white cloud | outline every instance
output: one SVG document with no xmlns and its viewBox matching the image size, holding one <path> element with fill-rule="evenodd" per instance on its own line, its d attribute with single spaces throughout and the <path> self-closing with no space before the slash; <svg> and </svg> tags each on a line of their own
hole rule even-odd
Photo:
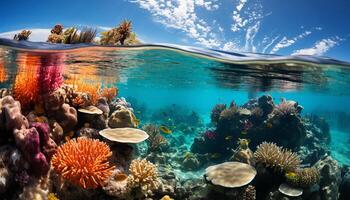
<svg viewBox="0 0 350 200">
<path fill-rule="evenodd" d="M 339 42 L 344 40 L 338 37 L 334 37 L 336 38 L 328 38 L 317 41 L 313 47 L 309 48 L 302 49 L 294 51 L 292 55 L 314 55 L 318 56 L 322 55 L 328 51 L 333 47 L 339 44 Z"/>
<path fill-rule="evenodd" d="M 285 36 L 276 44 L 270 52 L 271 53 L 273 54 L 277 52 L 281 49 L 288 47 L 292 45 L 299 40 L 304 38 L 312 33 L 311 31 L 305 31 L 297 36 L 296 36 L 291 39 L 289 39 Z"/>
<path fill-rule="evenodd" d="M 239 48 L 234 42 L 230 41 L 226 43 L 223 45 L 223 46 L 222 50 L 227 51 L 237 51 Z"/>
<path fill-rule="evenodd" d="M 29 41 L 38 42 L 42 42 L 46 41 L 50 33 L 50 31 L 51 29 L 38 28 L 30 29 L 32 28 L 27 28 L 27 30 L 31 30 L 32 32 L 30 36 L 29 37 Z M 3 38 L 13 39 L 14 35 L 22 31 L 23 29 L 19 30 L 18 30 L 6 32 L 0 33 L 0 37 Z"/>
<path fill-rule="evenodd" d="M 179 0 L 175 1 L 155 0 L 133 0 L 132 3 L 138 3 L 140 7 L 150 12 L 157 22 L 159 22 L 167 27 L 177 29 L 182 31 L 186 33 L 189 37 L 194 39 L 198 43 L 204 46 L 212 48 L 215 47 L 219 47 L 221 44 L 220 40 L 217 38 L 215 34 L 209 34 L 214 31 L 211 25 L 202 19 L 198 17 L 196 13 L 196 9 L 203 8 L 208 11 L 216 10 L 219 6 L 217 1 L 200 0 L 192 1 L 194 0 Z"/>
</svg>

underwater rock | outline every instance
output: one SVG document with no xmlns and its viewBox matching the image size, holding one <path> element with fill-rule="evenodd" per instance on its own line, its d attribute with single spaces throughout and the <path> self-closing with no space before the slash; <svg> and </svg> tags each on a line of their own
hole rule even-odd
<svg viewBox="0 0 350 200">
<path fill-rule="evenodd" d="M 196 156 L 192 156 L 187 159 L 185 158 L 182 163 L 182 168 L 186 171 L 191 171 L 198 170 L 200 166 L 200 163 Z"/>
<path fill-rule="evenodd" d="M 1 88 L 0 91 L 0 98 L 4 98 L 3 97 L 12 95 L 12 91 L 10 89 L 6 88 Z"/>
<path fill-rule="evenodd" d="M 13 181 L 14 176 L 12 171 L 11 170 L 10 161 L 9 157 L 14 148 L 10 146 L 5 145 L 7 146 L 2 146 L 0 149 L 0 194 L 2 194 L 6 192 L 11 185 Z"/>
<path fill-rule="evenodd" d="M 126 127 L 135 128 L 137 127 L 137 122 L 136 118 L 134 114 L 131 110 L 127 108 L 122 106 L 119 106 L 115 109 L 117 110 L 113 112 L 109 118 L 108 123 L 109 127 L 114 128 L 122 128 Z"/>
<path fill-rule="evenodd" d="M 0 115 L 0 120 L 5 123 L 6 130 L 11 132 L 15 129 L 28 128 L 29 126 L 28 119 L 27 121 L 26 117 L 21 114 L 21 106 L 19 102 L 20 101 L 15 101 L 12 96 L 5 96 L 4 98 L 0 99 L 0 106 L 1 110 Z M 0 126 L 4 126 L 2 122 Z"/>
<path fill-rule="evenodd" d="M 47 189 L 43 188 L 41 183 L 38 181 L 36 182 L 26 186 L 23 188 L 23 192 L 19 195 L 19 200 L 26 200 L 30 199 L 37 200 L 42 200 L 47 199 L 48 191 Z"/>
<path fill-rule="evenodd" d="M 103 111 L 104 116 L 108 117 L 110 112 L 110 109 L 106 98 L 103 97 L 98 99 L 96 107 L 100 109 L 102 111 Z"/>
<path fill-rule="evenodd" d="M 117 197 L 119 199 L 125 199 L 130 191 L 130 188 L 127 187 L 127 175 L 125 179 L 117 179 L 117 177 L 116 175 L 123 173 L 123 172 L 117 169 L 115 169 L 111 177 L 106 183 L 106 185 L 102 187 L 102 188 L 106 194 L 113 197 Z"/>
<path fill-rule="evenodd" d="M 349 193 L 350 189 L 350 167 L 344 167 L 344 175 L 343 175 L 341 184 L 339 189 L 340 193 L 340 195 L 339 199 L 346 200 L 346 199 L 350 199 L 350 191 Z"/>
<path fill-rule="evenodd" d="M 62 107 L 65 102 L 66 95 L 65 90 L 64 90 L 60 88 L 48 94 L 45 94 L 43 98 L 45 99 L 44 104 L 45 109 L 48 115 L 51 116 Z"/>
<path fill-rule="evenodd" d="M 60 144 L 64 137 L 64 134 L 63 129 L 55 120 L 51 120 L 50 123 L 50 127 L 51 129 L 50 134 L 50 138 L 51 138 L 58 144 Z"/>
<path fill-rule="evenodd" d="M 275 106 L 274 101 L 273 103 L 273 98 L 269 95 L 264 95 L 259 98 L 258 99 L 258 104 L 259 108 L 261 108 L 263 112 L 263 116 L 266 116 L 272 112 Z"/>
<path fill-rule="evenodd" d="M 328 156 L 321 160 L 320 160 L 314 165 L 320 173 L 320 177 L 321 176 L 319 185 L 320 187 L 319 194 L 321 199 L 327 200 L 331 200 L 338 199 L 339 197 L 339 187 L 341 183 L 341 169 L 338 163 L 332 157 Z"/>
<path fill-rule="evenodd" d="M 73 107 L 71 107 L 67 104 L 63 104 L 60 109 L 54 112 L 53 115 L 53 116 L 55 119 L 60 125 L 63 128 L 64 132 L 68 132 L 72 130 L 76 125 L 78 121 L 77 120 L 77 112 L 75 108 Z"/>
<path fill-rule="evenodd" d="M 109 105 L 110 107 L 110 112 L 112 112 L 112 113 L 117 110 L 121 107 L 122 107 L 126 108 L 132 112 L 134 112 L 133 108 L 132 108 L 130 103 L 126 101 L 127 100 L 123 97 L 119 97 L 121 98 L 116 98 L 116 100 Z"/>
<path fill-rule="evenodd" d="M 100 138 L 99 131 L 93 128 L 85 127 L 82 128 L 77 131 L 78 138 L 79 137 L 85 137 L 89 138 L 98 139 Z"/>
<path fill-rule="evenodd" d="M 253 166 L 255 165 L 255 161 L 254 154 L 252 150 L 248 148 L 244 149 L 241 148 L 237 149 L 233 156 L 229 159 L 232 161 L 236 161 L 248 164 Z"/>
</svg>

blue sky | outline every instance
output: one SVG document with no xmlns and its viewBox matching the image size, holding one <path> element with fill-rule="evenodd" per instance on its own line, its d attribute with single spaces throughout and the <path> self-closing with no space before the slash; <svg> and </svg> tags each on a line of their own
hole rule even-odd
<svg viewBox="0 0 350 200">
<path fill-rule="evenodd" d="M 148 43 L 172 43 L 235 51 L 239 51 L 288 55 L 294 54 L 322 55 L 350 61 L 350 27 L 347 22 L 350 18 L 350 1 L 346 0 L 290 0 L 286 1 L 274 0 L 132 0 L 64 0 L 57 1 L 43 0 L 30 0 L 22 1 L 2 0 L 0 8 L 0 32 L 4 33 L 26 28 L 36 30 L 38 34 L 47 33 L 49 29 L 57 23 L 62 23 L 65 27 L 72 26 L 89 26 L 98 27 L 101 31 L 115 26 L 123 19 L 133 20 L 134 30 L 142 40 Z"/>
</svg>

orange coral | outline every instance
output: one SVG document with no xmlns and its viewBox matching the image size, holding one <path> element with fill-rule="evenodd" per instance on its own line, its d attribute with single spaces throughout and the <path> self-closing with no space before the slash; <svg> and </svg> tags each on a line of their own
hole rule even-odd
<svg viewBox="0 0 350 200">
<path fill-rule="evenodd" d="M 0 57 L 0 83 L 5 82 L 7 80 L 7 76 L 4 62 Z"/>
<path fill-rule="evenodd" d="M 118 89 L 115 87 L 111 88 L 104 88 L 101 92 L 101 96 L 106 98 L 108 102 L 111 102 L 113 99 L 114 98 L 118 95 Z"/>
<path fill-rule="evenodd" d="M 17 77 L 16 75 L 15 81 L 13 87 L 13 95 L 16 100 L 20 101 L 21 104 L 24 108 L 32 103 L 38 102 L 39 98 L 39 84 L 37 79 L 39 67 L 41 62 L 40 61 L 40 57 L 35 55 L 33 55 L 19 54 L 18 59 L 18 63 L 19 69 Z"/>
<path fill-rule="evenodd" d="M 91 94 L 91 100 L 93 104 L 97 103 L 98 97 L 99 99 L 99 93 L 101 88 L 101 84 L 99 82 L 93 81 L 85 81 L 84 79 L 76 78 L 70 78 L 72 79 L 68 79 L 64 82 L 67 84 L 72 85 L 76 92 L 84 92 L 89 94 L 90 96 Z"/>
<path fill-rule="evenodd" d="M 106 144 L 95 139 L 83 138 L 79 138 L 70 140 L 58 148 L 52 159 L 52 165 L 55 171 L 61 176 L 65 179 L 70 181 L 75 184 L 80 186 L 86 189 L 91 189 L 99 187 L 104 185 L 106 180 L 111 176 L 113 171 L 115 167 L 110 165 L 107 160 L 113 154 L 109 148 Z"/>
</svg>

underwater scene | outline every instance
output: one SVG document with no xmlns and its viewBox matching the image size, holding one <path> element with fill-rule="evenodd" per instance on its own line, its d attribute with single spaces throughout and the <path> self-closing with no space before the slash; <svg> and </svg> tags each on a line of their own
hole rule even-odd
<svg viewBox="0 0 350 200">
<path fill-rule="evenodd" d="M 252 54 L 231 54 L 226 52 L 178 46 L 142 45 L 131 47 L 61 46 L 1 39 L 0 58 L 0 70 L 1 168 L 0 199 L 153 199 L 243 199 L 349 199 L 350 167 L 350 63 L 319 57 L 286 57 Z"/>
</svg>

